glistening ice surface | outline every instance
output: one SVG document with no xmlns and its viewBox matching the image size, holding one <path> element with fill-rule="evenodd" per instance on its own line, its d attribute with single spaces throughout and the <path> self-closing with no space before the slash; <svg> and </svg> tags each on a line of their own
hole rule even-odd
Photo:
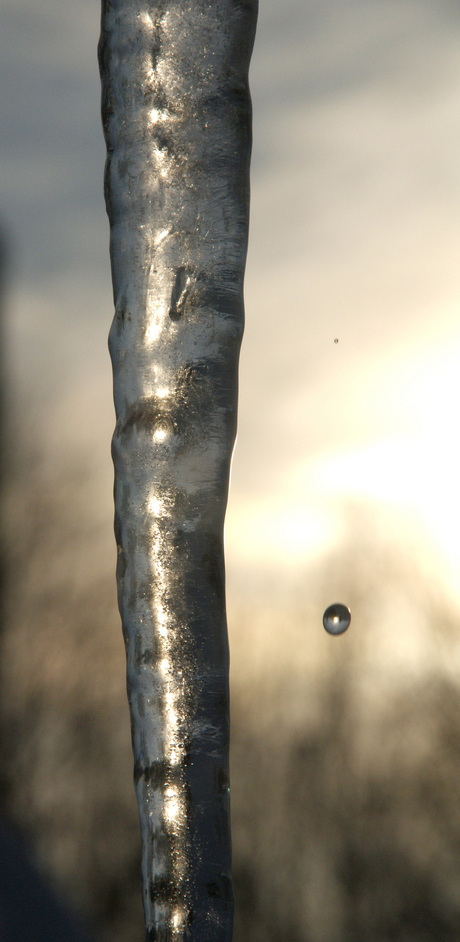
<svg viewBox="0 0 460 942">
<path fill-rule="evenodd" d="M 230 460 L 236 428 L 237 368 L 243 325 L 243 281 L 248 232 L 250 134 L 251 118 L 247 76 L 255 25 L 256 3 L 236 4 L 230 0 L 159 3 L 108 1 L 103 4 L 100 64 L 103 87 L 103 122 L 107 146 L 106 199 L 111 226 L 111 251 L 115 312 L 110 338 L 117 422 L 113 439 L 119 603 L 125 639 L 137 793 L 143 844 L 143 888 L 148 940 L 231 940 L 233 909 L 230 866 L 228 747 L 228 649 L 225 608 L 223 533 Z"/>
</svg>

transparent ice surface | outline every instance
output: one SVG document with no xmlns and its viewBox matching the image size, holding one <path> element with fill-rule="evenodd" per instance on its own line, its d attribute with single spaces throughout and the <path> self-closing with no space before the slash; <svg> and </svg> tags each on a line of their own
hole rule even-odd
<svg viewBox="0 0 460 942">
<path fill-rule="evenodd" d="M 110 336 L 116 418 L 113 448 L 115 471 L 115 526 L 118 549 L 118 592 L 126 649 L 136 786 L 142 834 L 144 903 L 148 940 L 231 940 L 233 912 L 229 810 L 228 741 L 228 648 L 225 603 L 223 532 L 231 454 L 236 430 L 238 356 L 243 329 L 243 283 L 248 231 L 251 114 L 247 76 L 257 13 L 256 1 L 238 5 L 231 0 L 150 3 L 145 0 L 104 0 L 99 54 L 103 91 L 103 122 L 107 148 L 105 191 L 111 230 L 111 253 L 115 314 Z"/>
</svg>

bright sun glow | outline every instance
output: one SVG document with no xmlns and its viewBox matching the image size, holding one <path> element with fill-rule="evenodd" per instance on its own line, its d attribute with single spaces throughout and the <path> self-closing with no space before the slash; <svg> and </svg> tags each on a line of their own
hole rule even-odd
<svg viewBox="0 0 460 942">
<path fill-rule="evenodd" d="M 460 400 L 460 332 L 453 333 L 451 324 L 448 336 L 419 338 L 418 346 L 402 346 L 369 364 L 338 377 L 332 390 L 330 447 L 312 454 L 284 469 L 275 494 L 261 494 L 255 501 L 237 502 L 227 521 L 226 540 L 230 555 L 259 563 L 273 562 L 290 567 L 338 544 L 343 524 L 340 508 L 351 501 L 378 507 L 413 523 L 414 532 L 424 533 L 427 545 L 431 544 L 444 558 L 453 571 L 460 566 L 460 504 L 458 497 L 460 474 L 460 449 L 456 432 L 458 404 Z M 315 395 L 312 391 L 312 401 L 326 397 L 326 386 Z"/>
</svg>

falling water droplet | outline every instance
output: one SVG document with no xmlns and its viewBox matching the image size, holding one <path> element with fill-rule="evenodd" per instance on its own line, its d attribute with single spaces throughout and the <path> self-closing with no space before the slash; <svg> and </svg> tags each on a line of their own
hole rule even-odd
<svg viewBox="0 0 460 942">
<path fill-rule="evenodd" d="M 335 603 L 327 608 L 323 615 L 323 626 L 329 634 L 335 635 L 339 635 L 346 631 L 350 624 L 351 618 L 351 614 L 348 607 L 339 603 Z"/>
</svg>

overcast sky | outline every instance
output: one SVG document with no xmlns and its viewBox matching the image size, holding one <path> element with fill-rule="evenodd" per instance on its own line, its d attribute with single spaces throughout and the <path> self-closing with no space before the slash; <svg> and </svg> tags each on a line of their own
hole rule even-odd
<svg viewBox="0 0 460 942">
<path fill-rule="evenodd" d="M 262 0 L 251 74 L 254 114 L 251 227 L 246 286 L 246 330 L 242 354 L 239 430 L 226 535 L 230 566 L 302 566 L 309 557 L 343 536 L 342 500 L 359 500 L 395 519 L 447 555 L 454 579 L 460 572 L 458 485 L 460 462 L 457 444 L 460 338 L 460 7 L 451 0 Z M 23 394 L 46 403 L 50 448 L 90 447 L 110 499 L 111 376 L 106 339 L 112 315 L 107 223 L 102 193 L 104 150 L 99 113 L 99 81 L 96 58 L 100 5 L 94 0 L 63 3 L 56 0 L 3 0 L 0 16 L 1 130 L 0 218 L 10 253 L 7 329 L 11 377 Z"/>
</svg>

